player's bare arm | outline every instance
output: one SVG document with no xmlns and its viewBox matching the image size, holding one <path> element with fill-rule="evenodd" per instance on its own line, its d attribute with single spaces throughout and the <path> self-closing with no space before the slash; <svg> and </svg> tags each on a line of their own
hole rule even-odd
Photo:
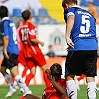
<svg viewBox="0 0 99 99">
<path fill-rule="evenodd" d="M 43 47 L 44 46 L 44 42 L 41 41 L 37 39 L 32 39 L 31 42 L 35 44 L 39 44 Z"/>
<path fill-rule="evenodd" d="M 52 84 L 55 89 L 59 92 L 67 97 L 68 97 L 67 94 L 66 89 L 64 88 L 56 82 L 54 78 L 52 77 L 51 72 L 49 69 L 46 69 L 46 73 L 48 78 Z"/>
<path fill-rule="evenodd" d="M 71 39 L 70 40 L 70 35 L 72 28 L 74 24 L 74 16 L 69 16 L 67 19 L 66 30 L 66 34 L 65 35 L 66 41 L 69 46 L 70 47 L 74 48 L 74 45 Z"/>
<path fill-rule="evenodd" d="M 4 44 L 3 43 L 2 39 L 1 41 L 0 39 L 0 45 Z"/>
<path fill-rule="evenodd" d="M 9 59 L 9 57 L 6 50 L 7 49 L 9 37 L 8 36 L 4 36 L 3 40 L 4 44 L 3 51 L 6 58 Z"/>
</svg>

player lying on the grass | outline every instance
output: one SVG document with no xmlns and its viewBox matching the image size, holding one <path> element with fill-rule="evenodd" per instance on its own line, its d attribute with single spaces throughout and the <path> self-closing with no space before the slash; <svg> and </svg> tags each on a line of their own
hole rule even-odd
<svg viewBox="0 0 99 99">
<path fill-rule="evenodd" d="M 50 67 L 50 71 L 48 68 L 46 71 L 47 76 L 51 83 L 51 85 L 44 90 L 42 95 L 42 99 L 69 99 L 67 95 L 66 88 L 66 83 L 65 79 L 61 79 L 62 72 L 62 68 L 60 64 L 56 63 L 55 63 Z M 39 97 L 27 94 L 26 96 L 22 96 L 21 98 L 18 99 L 41 99 Z"/>
</svg>

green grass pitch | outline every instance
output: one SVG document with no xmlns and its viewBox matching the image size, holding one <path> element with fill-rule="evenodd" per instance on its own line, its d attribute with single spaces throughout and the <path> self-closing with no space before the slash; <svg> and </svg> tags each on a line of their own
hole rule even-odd
<svg viewBox="0 0 99 99">
<path fill-rule="evenodd" d="M 0 89 L 0 99 L 17 99 L 22 95 L 19 89 L 17 91 L 12 97 L 8 98 L 3 97 L 5 96 L 5 95 L 8 91 L 8 87 L 6 86 L 2 86 L 1 84 Z M 44 85 L 30 85 L 29 87 L 32 91 L 34 96 L 35 95 L 39 97 L 43 96 L 42 95 L 42 93 L 45 87 Z M 78 99 L 89 99 L 87 98 L 86 89 L 86 85 L 80 85 L 80 91 L 78 91 Z M 97 99 L 99 99 L 99 90 L 97 93 Z M 98 85 L 98 87 L 99 87 L 99 86 Z"/>
</svg>

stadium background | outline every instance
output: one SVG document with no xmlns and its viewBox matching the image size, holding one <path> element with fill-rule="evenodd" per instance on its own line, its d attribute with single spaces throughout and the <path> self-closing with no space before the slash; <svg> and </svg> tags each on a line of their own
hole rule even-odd
<svg viewBox="0 0 99 99">
<path fill-rule="evenodd" d="M 63 10 L 61 6 L 61 4 L 62 0 L 39 0 L 40 6 L 39 4 L 39 7 L 37 3 L 38 0 L 0 0 L 1 1 L 1 5 L 6 5 L 8 7 L 9 11 L 9 17 L 11 17 L 16 24 L 19 18 L 20 20 L 21 16 L 21 12 L 26 9 L 28 9 L 28 2 L 33 8 L 33 13 L 32 11 L 33 17 L 32 21 L 37 27 L 38 39 L 39 39 L 45 42 L 45 46 L 41 48 L 44 54 L 46 54 L 48 51 L 48 46 L 51 44 L 53 47 L 55 54 L 59 57 L 51 58 L 46 57 L 48 67 L 55 62 L 57 62 L 61 64 L 63 69 L 63 75 L 64 75 L 64 69 L 65 61 L 65 57 L 62 57 L 67 55 L 66 48 L 67 46 L 65 42 L 65 36 L 64 38 L 65 28 L 65 23 L 63 17 Z M 44 84 L 44 81 L 42 75 L 42 70 L 38 67 L 37 66 L 36 75 L 31 81 L 30 84 Z M 39 11 L 37 16 L 34 12 L 34 9 L 37 8 L 37 5 L 39 8 L 44 8 L 46 10 L 44 14 L 44 11 L 40 13 Z M 98 76 L 96 78 L 96 83 L 99 84 L 99 58 L 97 58 L 98 62 L 97 63 L 97 72 Z M 0 85 L 6 84 L 6 83 L 1 73 L 0 74 Z M 85 3 L 81 4 L 81 0 L 79 0 L 78 0 L 79 5 L 80 5 L 86 9 L 88 9 L 87 4 L 85 5 L 86 2 L 84 2 Z M 19 65 L 19 73 L 21 74 L 24 67 L 21 65 Z M 99 25 L 97 25 L 97 35 L 99 35 Z M 80 84 L 85 84 L 85 81 L 81 79 Z M 95 5 L 97 9 L 98 10 L 99 10 L 99 6 Z M 29 72 L 30 71 L 27 71 L 27 75 Z M 1 62 L 3 60 L 1 59 L 0 59 Z M 82 0 L 83 2 L 85 0 Z M 86 0 L 86 1 L 88 2 L 88 0 Z M 97 0 L 93 0 L 95 1 Z M 14 12 L 15 10 L 16 12 Z M 17 8 L 17 11 L 16 10 Z M 25 80 L 25 77 L 24 78 Z"/>
</svg>

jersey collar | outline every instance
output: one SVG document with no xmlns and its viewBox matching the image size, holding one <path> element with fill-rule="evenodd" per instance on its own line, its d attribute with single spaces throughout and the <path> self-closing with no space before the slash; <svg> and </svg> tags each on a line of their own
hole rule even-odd
<svg viewBox="0 0 99 99">
<path fill-rule="evenodd" d="M 9 17 L 5 17 L 0 21 L 9 20 Z"/>
<path fill-rule="evenodd" d="M 82 8 L 80 6 L 76 5 L 75 5 L 71 7 L 75 7 Z"/>
</svg>

